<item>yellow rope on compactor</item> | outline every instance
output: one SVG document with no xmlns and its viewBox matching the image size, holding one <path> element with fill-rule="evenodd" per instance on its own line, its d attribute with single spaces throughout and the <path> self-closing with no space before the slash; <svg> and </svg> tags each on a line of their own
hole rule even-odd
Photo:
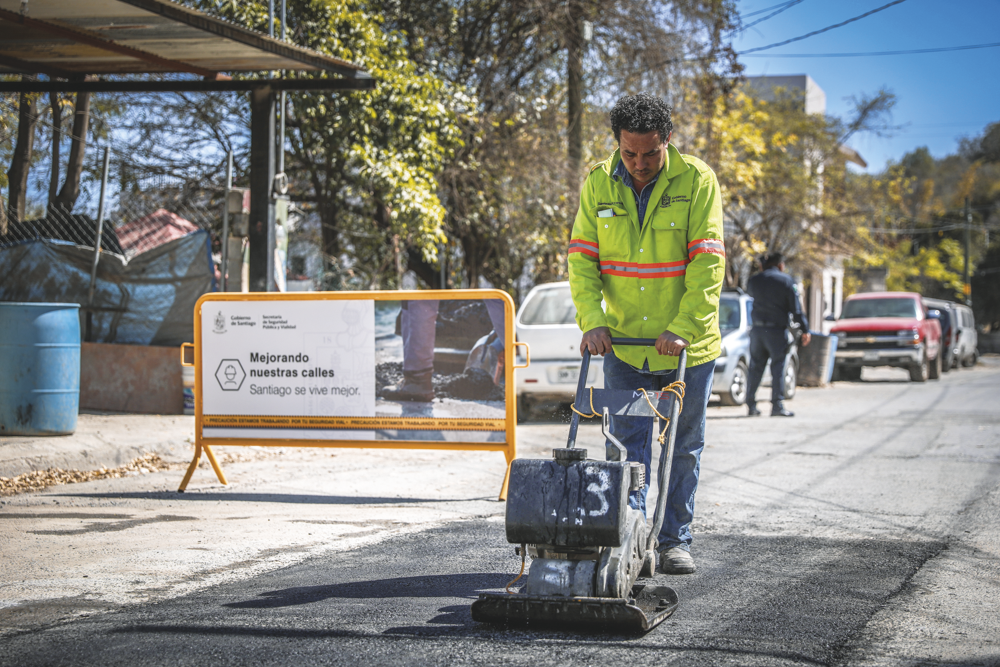
<svg viewBox="0 0 1000 667">
<path fill-rule="evenodd" d="M 664 445 L 666 433 L 671 419 L 665 417 L 656 410 L 645 389 L 639 388 L 650 407 L 660 420 L 664 420 L 664 426 L 658 437 L 658 442 Z M 685 392 L 685 383 L 681 381 L 676 381 L 661 390 L 673 394 L 677 397 L 679 404 L 678 414 L 683 408 L 683 400 Z"/>
<path fill-rule="evenodd" d="M 657 411 L 644 388 L 639 388 L 651 409 L 657 417 L 665 422 L 664 427 L 658 437 L 659 444 L 664 444 L 666 432 L 669 425 L 670 419 L 664 416 Z M 665 392 L 671 393 L 677 397 L 679 404 L 679 414 L 683 407 L 683 400 L 685 392 L 685 383 L 682 381 L 676 381 L 661 390 Z M 578 410 L 575 406 L 575 401 L 570 406 L 572 411 L 581 416 L 587 418 L 591 418 L 600 416 L 596 411 L 593 405 L 593 393 L 594 387 L 589 387 L 590 395 L 590 404 L 591 414 L 586 414 Z"/>
</svg>

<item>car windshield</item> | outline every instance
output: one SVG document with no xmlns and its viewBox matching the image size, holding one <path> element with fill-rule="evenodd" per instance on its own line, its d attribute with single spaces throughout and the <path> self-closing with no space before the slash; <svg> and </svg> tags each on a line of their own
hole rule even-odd
<svg viewBox="0 0 1000 667">
<path fill-rule="evenodd" d="M 847 319 L 878 317 L 917 318 L 916 300 L 909 298 L 871 298 L 869 299 L 854 299 L 846 301 L 843 311 L 842 318 Z"/>
<path fill-rule="evenodd" d="M 725 330 L 737 329 L 740 325 L 740 303 L 739 299 L 728 298 L 722 297 L 719 303 L 719 323 L 720 329 Z"/>
<path fill-rule="evenodd" d="M 552 325 L 575 324 L 576 309 L 573 303 L 569 286 L 565 287 L 541 290 L 535 293 L 524 305 L 520 318 L 521 323 L 527 325 Z"/>
</svg>

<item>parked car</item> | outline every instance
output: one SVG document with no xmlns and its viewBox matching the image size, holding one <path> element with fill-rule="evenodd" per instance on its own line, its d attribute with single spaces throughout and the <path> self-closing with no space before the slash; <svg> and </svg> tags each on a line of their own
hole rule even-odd
<svg viewBox="0 0 1000 667">
<path fill-rule="evenodd" d="M 967 306 L 960 304 L 955 304 L 957 315 L 957 322 L 956 327 L 958 334 L 954 354 L 956 366 L 960 364 L 964 367 L 974 366 L 978 360 L 978 337 L 972 310 Z"/>
<path fill-rule="evenodd" d="M 832 327 L 831 334 L 839 338 L 833 379 L 859 381 L 863 367 L 884 366 L 903 368 L 909 371 L 910 379 L 917 382 L 940 378 L 942 364 L 942 334 L 939 310 L 926 307 L 920 294 L 909 292 L 871 292 L 852 295 L 845 300 L 841 316 Z"/>
<path fill-rule="evenodd" d="M 957 325 L 958 317 L 957 304 L 950 301 L 925 298 L 923 303 L 928 307 L 940 311 L 940 322 L 942 333 L 942 372 L 947 372 L 957 365 L 956 348 L 960 331 Z"/>
<path fill-rule="evenodd" d="M 720 297 L 719 314 L 719 324 L 722 337 L 722 347 L 720 356 L 717 360 L 713 377 L 712 393 L 717 394 L 722 404 L 730 406 L 742 405 L 746 402 L 749 377 L 750 351 L 750 330 L 752 326 L 753 299 L 740 289 L 724 289 Z M 797 388 L 798 357 L 796 344 L 790 339 L 785 366 L 785 400 L 793 398 Z M 762 381 L 765 387 L 770 384 L 770 362 L 768 362 Z"/>
<path fill-rule="evenodd" d="M 579 375 L 580 363 L 579 347 L 582 335 L 575 320 L 576 312 L 567 281 L 538 285 L 530 291 L 518 311 L 515 324 L 517 341 L 529 343 L 531 365 L 517 372 L 516 388 L 519 414 L 526 416 L 534 405 L 546 402 L 569 402 L 573 400 Z M 712 392 L 718 394 L 724 406 L 745 404 L 749 375 L 749 336 L 753 299 L 741 290 L 725 290 L 720 299 L 720 327 L 722 335 L 722 354 L 716 361 Z M 785 367 L 785 400 L 793 398 L 796 392 L 798 365 L 797 348 L 791 340 Z M 604 387 L 603 358 L 594 356 L 591 361 L 587 381 L 587 385 Z M 770 384 L 770 367 L 765 370 L 763 384 Z"/>
<path fill-rule="evenodd" d="M 528 294 L 518 310 L 515 325 L 517 340 L 528 344 L 531 364 L 526 368 L 517 371 L 516 384 L 519 414 L 526 417 L 534 404 L 546 402 L 573 402 L 581 364 L 579 348 L 582 334 L 575 320 L 576 310 L 572 300 L 568 281 L 537 285 Z M 590 362 L 587 385 L 603 387 L 603 357 L 595 356 Z M 525 363 L 521 357 L 517 363 Z"/>
</svg>

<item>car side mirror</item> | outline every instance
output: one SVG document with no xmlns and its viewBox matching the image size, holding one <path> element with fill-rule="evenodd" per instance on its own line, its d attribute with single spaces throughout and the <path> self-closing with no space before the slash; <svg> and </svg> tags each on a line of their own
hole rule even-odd
<svg viewBox="0 0 1000 667">
<path fill-rule="evenodd" d="M 832 321 L 836 321 L 836 317 L 832 314 L 825 316 L 824 320 L 832 322 Z"/>
</svg>

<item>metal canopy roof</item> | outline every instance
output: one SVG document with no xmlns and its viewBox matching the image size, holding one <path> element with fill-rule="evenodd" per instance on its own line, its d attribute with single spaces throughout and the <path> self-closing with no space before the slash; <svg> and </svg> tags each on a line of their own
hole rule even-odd
<svg viewBox="0 0 1000 667">
<path fill-rule="evenodd" d="M 223 72 L 286 70 L 328 71 L 349 78 L 369 78 L 360 66 L 272 38 L 166 0 L 0 0 L 0 73 L 43 73 L 51 77 L 74 78 L 88 74 L 190 73 L 213 79 L 227 79 Z"/>
</svg>

